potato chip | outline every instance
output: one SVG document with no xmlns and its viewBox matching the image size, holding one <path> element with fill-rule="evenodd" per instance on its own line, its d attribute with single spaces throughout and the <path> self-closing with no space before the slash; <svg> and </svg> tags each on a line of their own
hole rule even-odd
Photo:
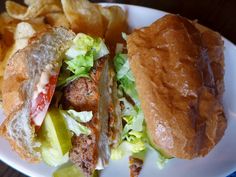
<svg viewBox="0 0 236 177">
<path fill-rule="evenodd" d="M 35 0 L 24 0 L 24 4 L 28 5 L 29 6 L 34 3 Z"/>
<path fill-rule="evenodd" d="M 1 94 L 2 91 L 0 89 L 0 108 L 2 108 L 2 92 Z M 0 77 L 0 88 L 2 88 L 3 77 Z"/>
<path fill-rule="evenodd" d="M 6 47 L 2 40 L 1 39 L 3 37 L 0 36 L 0 61 L 2 61 L 3 60 L 5 55 Z"/>
<path fill-rule="evenodd" d="M 7 51 L 11 46 L 14 42 L 14 31 L 16 26 L 18 22 L 19 21 L 17 21 L 13 19 L 5 13 L 1 13 L 3 14 L 0 14 L 0 25 L 1 23 L 0 30 L 0 61 L 3 61 L 6 53 Z"/>
<path fill-rule="evenodd" d="M 23 20 L 28 20 L 37 17 L 41 15 L 44 15 L 51 12 L 59 12 L 63 9 L 61 9 L 60 1 L 58 0 L 37 0 L 33 1 L 31 0 L 27 0 L 26 3 L 27 4 L 29 5 L 28 8 L 22 5 L 12 1 L 6 1 L 6 9 L 8 14 L 12 17 L 16 19 Z"/>
<path fill-rule="evenodd" d="M 15 33 L 14 36 L 14 40 L 12 41 L 16 41 L 13 43 L 15 44 L 10 47 L 9 47 L 4 56 L 4 58 L 2 62 L 0 64 L 0 77 L 3 76 L 6 64 L 8 60 L 14 53 L 20 49 L 21 49 L 28 45 L 28 40 L 34 35 L 36 31 L 35 30 L 31 24 L 24 22 L 20 22 L 16 27 Z"/>
<path fill-rule="evenodd" d="M 11 46 L 14 42 L 13 35 L 13 33 L 12 33 L 5 28 L 2 32 L 1 34 L 0 32 L 0 61 L 3 61 L 5 57 L 7 51 Z"/>
<path fill-rule="evenodd" d="M 105 29 L 104 28 L 104 20 L 102 15 L 99 10 L 98 6 L 86 0 L 61 0 L 63 9 L 66 17 L 70 23 L 71 27 L 74 32 L 81 32 L 86 33 L 91 35 L 103 37 Z"/>
<path fill-rule="evenodd" d="M 11 32 L 14 33 L 14 31 L 16 27 L 16 26 L 20 21 L 11 17 L 5 12 L 3 13 L 1 13 L 0 16 L 0 33 L 3 34 L 4 34 L 4 30 L 6 30 L 6 29 Z"/>
<path fill-rule="evenodd" d="M 42 17 L 38 17 L 27 21 L 24 21 L 32 25 L 35 31 L 38 32 L 39 32 L 49 27 L 51 25 L 46 24 L 45 22 L 45 18 L 43 15 Z"/>
<path fill-rule="evenodd" d="M 127 20 L 127 16 L 125 12 L 118 6 L 103 7 L 85 0 L 62 0 L 62 4 L 63 10 L 70 24 L 73 31 L 76 32 L 81 32 L 105 38 L 106 42 L 110 45 L 114 46 L 117 42 L 121 42 L 122 38 L 121 33 L 123 32 L 127 32 L 128 28 Z"/>
<path fill-rule="evenodd" d="M 32 25 L 26 22 L 22 22 L 18 24 L 16 28 L 16 30 L 14 36 L 15 42 L 16 44 L 18 40 L 21 39 L 27 39 L 31 37 L 35 34 L 36 31 L 34 30 Z"/>
<path fill-rule="evenodd" d="M 50 26 L 55 27 L 61 26 L 69 29 L 70 27 L 69 21 L 67 19 L 64 14 L 59 12 L 60 13 L 50 13 L 45 16 L 45 22 L 50 25 Z"/>
<path fill-rule="evenodd" d="M 110 45 L 116 45 L 117 42 L 119 42 L 123 41 L 122 36 L 122 32 L 128 33 L 127 32 L 128 28 L 127 20 L 127 16 L 125 12 L 118 6 L 111 6 L 109 7 L 100 7 L 100 10 L 103 15 L 105 18 L 108 24 L 106 28 L 105 35 L 106 42 Z"/>
</svg>

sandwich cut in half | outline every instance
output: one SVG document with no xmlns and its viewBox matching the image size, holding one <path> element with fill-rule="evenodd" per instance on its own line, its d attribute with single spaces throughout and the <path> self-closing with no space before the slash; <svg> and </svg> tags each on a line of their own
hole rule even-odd
<svg viewBox="0 0 236 177">
<path fill-rule="evenodd" d="M 148 149 L 155 149 L 159 155 L 158 163 L 160 168 L 171 158 L 191 159 L 204 156 L 209 153 L 220 140 L 224 134 L 227 124 L 222 103 L 222 97 L 224 90 L 224 65 L 223 42 L 219 34 L 177 15 L 166 15 L 149 26 L 133 31 L 126 39 L 127 44 L 125 48 L 123 44 L 117 44 L 117 53 L 113 61 L 109 59 L 109 51 L 101 38 L 92 37 L 82 33 L 75 34 L 71 31 L 61 27 L 47 29 L 30 38 L 26 47 L 16 52 L 8 61 L 4 75 L 2 92 L 4 113 L 6 117 L 0 128 L 0 134 L 8 140 L 13 148 L 22 158 L 31 162 L 38 162 L 42 160 L 52 166 L 59 166 L 69 161 L 76 165 L 67 167 L 56 172 L 56 176 L 74 172 L 78 168 L 81 176 L 92 176 L 96 175 L 96 169 L 101 170 L 107 165 L 110 159 L 119 159 L 126 155 L 130 155 L 130 176 L 138 176 L 141 170 Z"/>
<path fill-rule="evenodd" d="M 109 57 L 109 52 L 105 44 L 101 38 L 92 37 L 82 33 L 75 34 L 71 31 L 61 27 L 51 28 L 37 34 L 29 40 L 28 45 L 24 48 L 16 52 L 9 60 L 5 71 L 3 85 L 3 106 L 6 118 L 0 128 L 0 134 L 6 138 L 10 143 L 13 149 L 24 159 L 30 162 L 38 162 L 42 160 L 52 166 L 59 166 L 69 160 L 82 170 L 81 171 L 84 176 L 90 176 L 94 174 L 95 169 L 102 169 L 108 163 L 110 155 L 110 147 L 108 135 L 108 131 L 109 115 L 113 113 L 109 111 L 112 104 L 112 95 L 109 89 L 111 80 Z"/>
<path fill-rule="evenodd" d="M 123 121 L 123 129 L 121 138 L 118 147 L 112 150 L 111 158 L 116 159 L 120 159 L 125 153 L 130 155 L 130 162 L 131 176 L 137 176 L 141 169 L 142 163 L 144 159 L 146 150 L 151 148 L 159 152 L 159 157 L 158 161 L 160 167 L 165 164 L 166 160 L 173 157 L 185 159 L 191 159 L 204 156 L 209 153 L 212 149 L 220 140 L 224 134 L 227 124 L 222 103 L 222 97 L 224 90 L 224 65 L 223 42 L 219 34 L 177 15 L 166 15 L 147 27 L 135 30 L 131 34 L 127 36 L 127 47 L 124 47 L 120 44 L 117 45 L 117 53 L 114 60 L 118 90 L 117 94 L 120 100 L 121 114 Z"/>
</svg>

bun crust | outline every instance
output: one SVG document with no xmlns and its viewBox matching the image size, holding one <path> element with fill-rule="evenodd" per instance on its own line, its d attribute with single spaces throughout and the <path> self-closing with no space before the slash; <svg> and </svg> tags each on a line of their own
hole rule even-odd
<svg viewBox="0 0 236 177">
<path fill-rule="evenodd" d="M 167 15 L 155 22 L 149 27 L 137 30 L 128 36 L 128 53 L 130 66 L 136 81 L 136 86 L 139 96 L 144 114 L 149 136 L 155 147 L 162 149 L 167 154 L 174 157 L 189 159 L 206 155 L 217 143 L 222 137 L 226 128 L 226 121 L 221 100 L 223 89 L 224 59 L 223 61 L 223 43 L 221 37 L 215 32 L 214 36 L 215 43 L 210 42 L 208 35 L 204 36 L 193 24 L 186 19 L 175 15 Z M 222 64 L 217 68 L 213 68 L 213 62 Z M 216 51 L 219 55 L 213 55 Z M 208 31 L 210 35 L 214 32 Z"/>
<path fill-rule="evenodd" d="M 6 118 L 0 128 L 0 135 L 4 136 L 10 143 L 13 149 L 24 159 L 31 162 L 36 162 L 40 161 L 41 157 L 39 150 L 40 144 L 36 139 L 35 130 L 31 123 L 30 112 L 33 93 L 36 85 L 39 81 L 41 75 L 48 64 L 60 63 L 61 60 L 65 51 L 70 45 L 75 35 L 74 33 L 63 28 L 53 28 L 38 34 L 31 40 L 29 45 L 23 49 L 16 52 L 8 62 L 5 70 L 2 90 L 3 96 L 3 107 Z"/>
</svg>

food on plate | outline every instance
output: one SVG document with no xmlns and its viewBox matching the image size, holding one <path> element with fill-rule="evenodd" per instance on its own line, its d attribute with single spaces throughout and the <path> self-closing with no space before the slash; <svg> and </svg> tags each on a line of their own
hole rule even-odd
<svg viewBox="0 0 236 177">
<path fill-rule="evenodd" d="M 0 67 L 0 73 L 3 77 L 4 69 L 5 71 L 5 66 L 9 58 L 17 51 L 23 48 L 28 45 L 29 39 L 38 31 L 40 31 L 48 27 L 45 25 L 38 25 L 37 21 L 33 23 L 27 22 L 21 22 L 19 23 L 15 26 L 13 40 L 12 38 L 13 43 L 9 49 L 8 49 L 6 54 Z"/>
<path fill-rule="evenodd" d="M 92 3 L 88 1 L 80 0 L 75 1 L 73 0 L 62 0 L 62 4 L 63 10 L 70 24 L 73 31 L 78 32 L 83 32 L 87 34 L 98 36 L 105 38 L 108 43 L 114 45 L 118 42 L 122 42 L 121 32 L 127 32 L 128 28 L 126 16 L 126 13 L 118 6 L 103 7 L 99 5 Z"/>
<path fill-rule="evenodd" d="M 130 156 L 129 159 L 130 167 L 129 165 L 130 171 L 130 177 L 138 177 L 142 169 L 143 164 L 143 160 L 141 160 L 141 159 Z"/>
<path fill-rule="evenodd" d="M 64 176 L 69 177 L 84 177 L 84 175 L 82 171 L 74 165 L 72 164 L 68 164 L 64 166 L 59 169 L 53 173 L 53 177 L 66 177 Z M 89 177 L 97 177 L 99 176 L 97 172 L 94 173 L 94 174 Z"/>
<path fill-rule="evenodd" d="M 0 134 L 9 141 L 13 149 L 24 159 L 30 162 L 38 162 L 42 160 L 49 165 L 57 167 L 63 165 L 53 175 L 58 177 L 63 175 L 98 176 L 97 170 L 103 170 L 108 164 L 110 159 L 117 160 L 128 154 L 129 158 L 130 176 L 138 176 L 141 171 L 148 150 L 152 149 L 158 153 L 157 165 L 161 169 L 172 158 L 191 159 L 204 156 L 218 143 L 224 134 L 227 124 L 222 103 L 222 98 L 224 90 L 224 65 L 223 42 L 219 34 L 196 23 L 177 15 L 166 15 L 147 27 L 135 30 L 126 36 L 128 26 L 125 12 L 118 6 L 103 7 L 88 1 L 42 0 L 38 1 L 24 0 L 27 7 L 11 1 L 6 2 L 7 13 L 1 14 L 0 22 L 5 25 L 0 27 L 0 84 L 2 88 L 3 106 L 6 117 L 0 128 Z"/>
<path fill-rule="evenodd" d="M 0 43 L 1 47 L 0 52 L 0 60 L 1 58 L 0 65 L 0 82 L 2 82 L 2 79 L 6 64 L 9 58 L 18 50 L 23 48 L 28 44 L 28 40 L 32 37 L 34 33 L 42 30 L 48 27 L 48 25 L 44 23 L 42 18 L 36 18 L 33 20 L 29 20 L 24 22 L 11 18 L 8 14 L 4 13 L 3 12 L 0 16 L 0 20 L 2 25 L 0 35 L 1 33 L 2 38 Z M 1 96 L 1 92 L 0 90 L 0 94 Z"/>
<path fill-rule="evenodd" d="M 72 30 L 76 32 L 82 32 L 97 36 L 99 36 L 103 37 L 103 36 L 105 32 L 104 20 L 102 15 L 99 10 L 99 5 L 93 5 L 95 4 L 88 2 L 90 1 L 78 0 L 77 1 L 71 0 L 61 0 L 62 4 L 63 10 L 67 18 L 71 25 Z"/>
<path fill-rule="evenodd" d="M 36 17 L 44 15 L 50 12 L 60 12 L 62 11 L 60 1 L 58 0 L 41 0 L 29 1 L 25 0 L 25 3 L 29 6 L 27 7 L 13 1 L 6 1 L 6 10 L 7 12 L 12 18 L 22 20 L 29 20 Z"/>
<path fill-rule="evenodd" d="M 90 2 L 86 0 L 60 0 L 50 0 L 28 1 L 26 0 L 25 3 L 28 7 L 22 5 L 13 1 L 6 1 L 6 9 L 9 16 L 15 19 L 22 20 L 31 20 L 40 17 L 44 17 L 46 23 L 49 23 L 52 27 L 58 26 L 62 26 L 71 28 L 75 33 L 81 32 L 95 36 L 101 37 L 107 39 L 108 43 L 114 45 L 118 42 L 122 42 L 121 32 L 127 32 L 128 28 L 126 16 L 126 13 L 118 6 L 103 7 L 100 5 Z"/>
<path fill-rule="evenodd" d="M 126 13 L 118 6 L 112 6 L 108 7 L 101 7 L 99 8 L 105 19 L 107 26 L 104 36 L 107 42 L 111 47 L 115 47 L 116 45 L 116 43 L 123 42 L 123 39 L 121 34 L 127 32 L 128 29 Z"/>
<path fill-rule="evenodd" d="M 109 91 L 109 79 L 110 81 L 109 68 L 110 68 L 107 55 L 108 51 L 104 43 L 101 43 L 101 39 L 92 39 L 92 37 L 76 35 L 83 39 L 79 41 L 75 37 L 75 46 L 73 46 L 67 51 L 66 55 L 70 58 L 74 58 L 74 60 L 69 60 L 65 61 L 69 66 L 68 68 L 75 73 L 75 75 L 68 77 L 73 79 L 63 90 L 63 94 L 62 98 L 63 102 L 62 105 L 64 109 L 68 109 L 72 107 L 79 112 L 90 111 L 92 114 L 90 119 L 86 125 L 89 129 L 89 133 L 73 136 L 72 141 L 72 148 L 69 155 L 71 161 L 81 168 L 85 174 L 92 175 L 92 174 L 98 163 L 103 166 L 108 163 L 110 155 L 109 149 L 108 138 L 109 107 L 111 102 L 111 95 Z M 59 80 L 58 85 L 64 84 L 59 75 Z M 82 75 L 77 80 L 73 77 L 77 75 Z M 86 52 L 85 58 L 80 52 Z M 82 42 L 87 43 L 84 47 Z M 81 49 L 77 50 L 78 54 L 76 51 L 76 47 Z M 68 83 L 68 78 L 64 80 Z"/>
<path fill-rule="evenodd" d="M 47 27 L 59 27 L 61 26 L 66 28 L 71 29 L 75 32 L 82 32 L 104 38 L 109 47 L 112 55 L 114 53 L 114 49 L 117 42 L 122 42 L 121 32 L 127 32 L 128 28 L 125 11 L 118 6 L 103 7 L 97 4 L 86 1 L 69 1 L 49 0 L 51 1 L 43 0 L 36 1 L 34 0 L 25 0 L 24 2 L 26 6 L 13 1 L 6 1 L 6 11 L 0 15 L 0 20 L 1 24 L 0 31 L 1 36 L 0 43 L 0 88 L 1 88 L 4 69 L 7 62 L 10 57 L 14 52 L 18 50 L 16 43 L 20 44 L 18 43 L 14 37 L 17 32 L 16 29 L 17 24 L 24 22 L 29 23 L 35 31 L 35 32 L 39 32 Z M 1 101 L 1 90 L 0 92 L 0 103 Z M 22 32 L 27 33 L 26 30 Z"/>
<path fill-rule="evenodd" d="M 65 15 L 63 14 L 65 13 L 59 12 L 51 12 L 53 13 L 49 13 L 45 15 L 45 19 L 44 19 L 46 24 L 48 24 L 53 27 L 60 27 L 60 26 L 70 29 L 70 25 Z"/>
<path fill-rule="evenodd" d="M 226 125 L 226 121 L 222 104 L 218 97 L 222 95 L 223 87 L 223 66 L 224 59 L 222 54 L 217 58 L 211 54 L 212 50 L 219 49 L 214 52 L 223 53 L 223 43 L 220 37 L 218 37 L 218 43 L 206 43 L 210 39 L 195 28 L 195 26 L 182 17 L 172 15 L 168 15 L 154 23 L 150 27 L 140 31 L 136 31 L 128 37 L 128 51 L 130 66 L 136 80 L 137 90 L 138 91 L 145 117 L 148 136 L 155 147 L 160 148 L 167 154 L 174 157 L 190 159 L 197 157 L 206 155 L 218 142 L 223 136 Z M 218 60 L 221 65 L 216 65 L 220 68 L 213 72 L 214 60 Z M 217 34 L 208 30 L 209 34 Z M 144 72 L 141 74 L 140 69 L 143 68 Z M 156 50 L 152 49 L 155 45 Z M 217 78 L 220 74 L 220 80 Z M 142 60 L 143 56 L 146 60 Z"/>
<path fill-rule="evenodd" d="M 222 96 L 224 89 L 224 81 L 223 83 L 224 68 L 223 42 L 219 34 L 208 29 L 201 29 L 197 24 L 177 15 L 166 15 L 147 27 L 135 30 L 131 34 L 127 36 L 127 52 L 120 43 L 117 47 L 117 53 L 114 60 L 118 85 L 118 95 L 121 106 L 121 115 L 125 124 L 123 128 L 121 141 L 119 146 L 112 151 L 111 157 L 116 160 L 126 154 L 141 160 L 145 159 L 145 150 L 151 147 L 159 152 L 158 166 L 162 168 L 169 158 L 175 157 L 185 159 L 192 159 L 198 157 L 204 156 L 209 153 L 212 149 L 220 140 L 224 134 L 227 124 L 222 103 Z M 135 160 L 130 160 L 131 166 L 131 173 L 135 164 Z"/>
<path fill-rule="evenodd" d="M 3 83 L 3 107 L 7 118 L 1 126 L 1 134 L 7 138 L 16 152 L 23 158 L 31 162 L 36 162 L 42 159 L 48 164 L 52 166 L 58 166 L 66 162 L 70 159 L 87 176 L 92 175 L 96 169 L 101 169 L 108 163 L 110 155 L 109 150 L 108 135 L 109 107 L 111 104 L 111 94 L 109 90 L 109 86 L 110 77 L 108 57 L 109 52 L 105 44 L 101 38 L 94 38 L 82 33 L 75 35 L 73 32 L 61 27 L 56 28 L 49 28 L 33 36 L 26 47 L 16 52 L 9 60 L 5 71 Z M 57 94 L 53 95 L 56 89 Z"/>
<path fill-rule="evenodd" d="M 38 150 L 40 144 L 36 141 L 35 132 L 41 125 L 51 100 L 56 84 L 57 78 L 60 68 L 62 58 L 65 51 L 69 46 L 75 35 L 74 33 L 62 28 L 54 28 L 45 33 L 38 34 L 32 42 L 23 49 L 16 52 L 10 59 L 5 70 L 2 90 L 3 96 L 3 107 L 6 117 L 5 121 L 1 126 L 1 135 L 4 135 L 9 141 L 15 151 L 17 151 L 22 158 L 34 162 L 39 161 L 41 156 Z"/>
<path fill-rule="evenodd" d="M 67 128 L 66 122 L 63 117 L 60 113 L 58 109 L 54 108 L 51 108 L 47 113 L 44 122 L 38 135 L 39 138 L 42 143 L 40 148 L 41 150 L 41 154 L 42 158 L 48 165 L 53 166 L 57 166 L 68 161 L 68 151 L 70 150 L 71 146 L 71 135 Z"/>
</svg>

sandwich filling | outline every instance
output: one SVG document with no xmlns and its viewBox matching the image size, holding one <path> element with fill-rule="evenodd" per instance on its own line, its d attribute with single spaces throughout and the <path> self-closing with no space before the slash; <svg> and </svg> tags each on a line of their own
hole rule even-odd
<svg viewBox="0 0 236 177">
<path fill-rule="evenodd" d="M 31 106 L 31 113 L 30 111 L 31 121 L 34 126 L 35 124 L 36 129 L 40 128 L 40 126 L 41 126 L 48 109 L 56 87 L 57 80 L 59 69 L 59 64 L 56 64 L 56 71 L 53 70 L 53 66 L 52 64 L 48 64 L 46 67 L 45 71 L 43 71 L 39 80 L 38 84 L 37 84 L 34 93 L 33 91 L 33 96 Z"/>
<path fill-rule="evenodd" d="M 157 163 L 158 166 L 161 170 L 167 162 L 170 157 L 164 155 L 161 151 L 156 149 L 152 147 L 151 142 L 150 142 L 146 132 L 146 128 L 143 111 L 142 111 L 138 95 L 135 84 L 135 80 L 130 68 L 129 64 L 128 57 L 124 49 L 123 44 L 117 44 L 117 48 L 116 53 L 117 53 L 114 59 L 114 65 L 115 67 L 118 91 L 117 95 L 119 99 L 120 103 L 121 111 L 121 115 L 123 123 L 123 130 L 121 134 L 121 138 L 118 147 L 112 149 L 111 157 L 114 161 L 122 158 L 126 155 L 130 155 L 130 159 L 137 159 L 143 161 L 144 161 L 146 153 L 148 149 L 153 149 L 157 151 L 159 156 Z M 134 165 L 133 160 L 130 161 L 132 168 Z"/>
<path fill-rule="evenodd" d="M 47 115 L 40 132 L 39 133 L 39 137 L 42 143 L 41 150 L 42 157 L 45 162 L 52 166 L 57 166 L 62 164 L 70 159 L 76 166 L 80 168 L 85 175 L 89 176 L 93 174 L 95 169 L 102 169 L 108 162 L 110 154 L 107 133 L 108 135 L 108 110 L 110 99 L 110 94 L 108 90 L 108 85 L 109 77 L 108 72 L 109 68 L 107 58 L 109 51 L 101 38 L 93 38 L 80 32 L 74 39 L 70 48 L 65 53 L 59 74 L 58 79 L 54 79 L 53 75 L 42 80 L 42 84 L 37 84 L 43 87 L 39 92 L 39 96 L 42 96 L 44 100 L 51 96 L 51 89 L 48 85 L 56 87 L 55 93 Z M 61 133 L 61 128 L 68 130 Z M 48 94 L 44 96 L 44 91 Z"/>
</svg>

